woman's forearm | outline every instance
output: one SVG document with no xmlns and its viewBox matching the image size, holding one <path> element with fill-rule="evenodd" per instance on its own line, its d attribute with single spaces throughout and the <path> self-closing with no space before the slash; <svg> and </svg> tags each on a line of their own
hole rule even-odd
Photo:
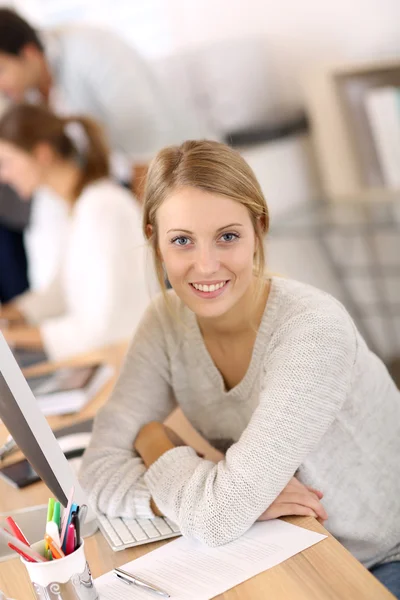
<svg viewBox="0 0 400 600">
<path fill-rule="evenodd" d="M 149 468 L 162 454 L 175 447 L 180 444 L 172 441 L 172 436 L 168 436 L 167 430 L 169 429 L 162 424 L 157 422 L 150 422 L 141 429 L 134 443 L 134 448 L 141 457 L 146 467 Z M 150 501 L 150 506 L 154 514 L 158 516 L 163 516 L 163 514 L 158 508 L 153 498 Z M 173 441 L 177 442 L 178 438 Z"/>
<path fill-rule="evenodd" d="M 176 447 L 169 437 L 165 427 L 162 423 L 156 422 L 151 422 L 142 427 L 134 443 L 134 448 L 141 457 L 147 469 L 162 456 L 166 452 Z"/>
<path fill-rule="evenodd" d="M 158 422 L 150 422 L 141 429 L 134 443 L 134 448 L 142 459 L 147 469 L 155 462 L 166 452 L 171 449 L 180 446 L 186 445 L 184 441 L 169 427 Z M 150 505 L 153 512 L 158 516 L 163 516 L 153 499 L 151 497 Z M 221 453 L 219 453 L 218 459 L 221 460 L 225 456 Z M 204 456 L 199 454 L 200 457 Z"/>
</svg>

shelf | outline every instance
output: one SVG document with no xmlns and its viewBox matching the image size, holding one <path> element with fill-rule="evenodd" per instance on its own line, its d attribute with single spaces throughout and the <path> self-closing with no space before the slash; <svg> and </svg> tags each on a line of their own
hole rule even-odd
<svg viewBox="0 0 400 600">
<path fill-rule="evenodd" d="M 305 93 L 307 110 L 311 126 L 312 139 L 321 176 L 322 185 L 327 198 L 335 201 L 362 200 L 367 198 L 378 200 L 395 196 L 399 192 L 385 186 L 383 177 L 364 105 L 365 92 L 375 87 L 390 86 L 400 87 L 400 58 L 387 61 L 350 65 L 335 66 L 315 72 L 308 78 Z"/>
<path fill-rule="evenodd" d="M 304 114 L 289 120 L 271 125 L 260 126 L 259 128 L 236 131 L 230 133 L 225 136 L 225 141 L 235 147 L 250 146 L 275 141 L 294 135 L 308 132 L 309 126 L 306 115 Z"/>
</svg>

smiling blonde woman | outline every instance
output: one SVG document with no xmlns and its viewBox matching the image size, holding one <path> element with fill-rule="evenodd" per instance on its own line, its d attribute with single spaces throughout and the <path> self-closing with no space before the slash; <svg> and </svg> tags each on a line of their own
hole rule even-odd
<svg viewBox="0 0 400 600">
<path fill-rule="evenodd" d="M 313 515 L 326 523 L 327 528 L 368 568 L 384 562 L 383 569 L 399 570 L 400 536 L 400 395 L 381 360 L 369 350 L 344 307 L 330 295 L 302 283 L 266 275 L 263 243 L 269 224 L 267 205 L 255 176 L 241 156 L 225 145 L 206 141 L 190 141 L 180 146 L 163 149 L 154 160 L 149 171 L 144 206 L 144 230 L 152 247 L 160 284 L 167 276 L 173 289 L 153 300 L 134 338 L 119 380 L 109 401 L 97 416 L 91 444 L 84 457 L 82 481 L 97 508 L 111 516 L 148 517 L 161 512 L 180 525 L 182 533 L 214 547 L 240 537 L 255 521 L 291 514 Z M 179 446 L 162 423 L 178 404 L 195 428 L 222 453 L 216 464 L 197 455 L 191 447 Z"/>
</svg>

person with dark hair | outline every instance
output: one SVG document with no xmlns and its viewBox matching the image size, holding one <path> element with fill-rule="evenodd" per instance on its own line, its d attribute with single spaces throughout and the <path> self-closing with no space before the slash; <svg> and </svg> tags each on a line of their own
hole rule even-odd
<svg viewBox="0 0 400 600">
<path fill-rule="evenodd" d="M 0 303 L 8 302 L 18 295 L 25 291 L 29 286 L 27 259 L 25 247 L 24 230 L 29 222 L 30 214 L 30 203 L 22 202 L 14 190 L 0 181 Z M 0 116 L 6 106 L 4 99 L 0 97 Z"/>
<path fill-rule="evenodd" d="M 8 54 L 18 56 L 26 46 L 32 44 L 39 50 L 43 51 L 43 45 L 37 33 L 33 27 L 15 12 L 11 9 L 7 8 L 1 8 L 1 43 L 2 51 Z"/>
<path fill-rule="evenodd" d="M 23 241 L 23 232 L 7 227 L 0 222 L 0 303 L 5 303 L 11 300 L 28 289 L 27 261 Z"/>
<path fill-rule="evenodd" d="M 200 125 L 186 106 L 176 106 L 177 98 L 172 102 L 166 90 L 162 89 L 149 67 L 133 48 L 112 32 L 83 26 L 70 26 L 51 31 L 36 32 L 24 19 L 10 9 L 2 8 L 0 12 L 0 90 L 14 101 L 20 101 L 34 94 L 52 107 L 56 112 L 86 114 L 97 120 L 105 129 L 112 150 L 124 155 L 133 166 L 147 163 L 163 145 L 181 142 L 188 138 L 205 137 Z"/>
<path fill-rule="evenodd" d="M 43 348 L 50 359 L 59 359 L 119 341 L 129 336 L 135 328 L 149 300 L 149 286 L 145 275 L 144 238 L 141 232 L 140 210 L 129 191 L 114 183 L 109 176 L 109 152 L 101 128 L 88 118 L 74 117 L 60 118 L 43 106 L 20 104 L 10 108 L 0 121 L 0 178 L 14 187 L 21 196 L 28 199 L 39 186 L 46 185 L 62 199 L 69 213 L 69 230 L 60 267 L 50 285 L 41 291 L 24 293 L 0 310 L 0 317 L 7 318 L 12 325 L 3 332 L 7 340 L 13 347 L 37 351 Z"/>
<path fill-rule="evenodd" d="M 37 31 L 22 17 L 9 8 L 0 8 L 0 91 L 13 102 L 27 101 L 47 103 L 57 114 L 80 114 L 92 117 L 103 126 L 111 151 L 112 172 L 120 182 L 133 187 L 136 196 L 140 196 L 149 161 L 162 146 L 181 142 L 188 138 L 205 137 L 206 132 L 187 106 L 180 106 L 178 98 L 170 98 L 170 91 L 165 90 L 155 78 L 150 68 L 134 48 L 110 31 L 83 26 L 65 26 L 53 30 Z M 59 204 L 42 191 L 33 203 L 32 220 L 27 247 L 30 283 L 36 288 L 48 281 L 48 275 L 56 270 L 66 220 Z M 31 269 L 31 254 L 43 256 L 36 272 Z M 50 229 L 50 219 L 41 218 L 53 210 L 53 222 Z M 21 251 L 25 252 L 21 240 Z"/>
<path fill-rule="evenodd" d="M 13 189 L 6 185 L 0 183 L 0 303 L 8 302 L 18 295 L 26 291 L 29 287 L 27 261 L 24 244 L 23 228 L 28 221 L 29 213 L 29 204 L 23 203 Z"/>
</svg>

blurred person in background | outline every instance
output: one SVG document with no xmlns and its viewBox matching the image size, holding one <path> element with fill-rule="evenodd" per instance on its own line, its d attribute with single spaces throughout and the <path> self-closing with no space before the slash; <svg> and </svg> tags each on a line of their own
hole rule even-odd
<svg viewBox="0 0 400 600">
<path fill-rule="evenodd" d="M 78 114 L 90 116 L 102 125 L 112 151 L 111 157 L 112 171 L 118 180 L 130 186 L 133 178 L 135 194 L 139 197 L 149 161 L 162 146 L 181 142 L 188 138 L 205 137 L 205 130 L 186 106 L 178 105 L 178 98 L 170 98 L 170 91 L 165 90 L 156 79 L 148 65 L 133 47 L 109 31 L 76 25 L 38 32 L 26 21 L 12 10 L 3 7 L 0 11 L 0 91 L 12 102 L 26 101 L 47 104 L 59 115 Z M 62 206 L 56 206 L 54 199 L 41 192 L 40 198 L 35 199 L 27 248 L 28 254 L 42 255 L 42 262 L 34 260 L 40 269 L 39 273 L 29 273 L 32 283 L 45 283 L 48 274 L 53 273 L 61 255 L 66 221 Z M 50 210 L 54 211 L 53 224 L 47 216 Z"/>
<path fill-rule="evenodd" d="M 24 242 L 24 236 L 23 231 L 29 221 L 30 211 L 30 203 L 23 203 L 14 190 L 8 186 L 0 182 L 0 304 L 9 301 L 17 295 L 27 290 L 29 286 L 28 279 L 27 261 Z M 0 97 L 0 117 L 6 107 L 6 104 L 3 98 Z"/>
<path fill-rule="evenodd" d="M 39 186 L 46 185 L 63 200 L 69 215 L 69 230 L 60 267 L 53 280 L 47 288 L 37 292 L 27 292 L 0 309 L 0 317 L 9 320 L 9 326 L 4 332 L 7 341 L 16 348 L 35 350 L 43 349 L 50 359 L 55 360 L 123 340 L 132 334 L 149 300 L 150 279 L 146 278 L 145 244 L 141 228 L 140 209 L 129 191 L 112 181 L 109 176 L 109 153 L 101 129 L 88 118 L 55 116 L 47 107 L 22 104 L 11 107 L 0 121 L 0 176 L 3 181 L 15 187 L 21 197 L 29 199 Z"/>
<path fill-rule="evenodd" d="M 29 210 L 28 204 L 24 207 L 15 191 L 8 186 L 0 183 L 0 303 L 5 303 L 27 290 L 29 286 L 28 281 L 27 262 L 24 244 L 23 230 L 28 220 Z"/>
<path fill-rule="evenodd" d="M 191 114 L 187 106 L 177 106 L 177 98 L 172 98 L 156 79 L 150 67 L 134 49 L 112 32 L 86 26 L 67 26 L 41 32 L 37 32 L 23 19 L 10 9 L 0 9 L 0 91 L 12 101 L 19 102 L 25 99 L 47 102 L 58 114 L 88 114 L 103 126 L 112 150 L 124 155 L 130 165 L 139 166 L 147 163 L 162 146 L 181 142 L 186 139 L 202 137 L 205 133 L 195 116 Z M 132 172 L 125 172 L 126 181 L 130 181 Z"/>
</svg>

